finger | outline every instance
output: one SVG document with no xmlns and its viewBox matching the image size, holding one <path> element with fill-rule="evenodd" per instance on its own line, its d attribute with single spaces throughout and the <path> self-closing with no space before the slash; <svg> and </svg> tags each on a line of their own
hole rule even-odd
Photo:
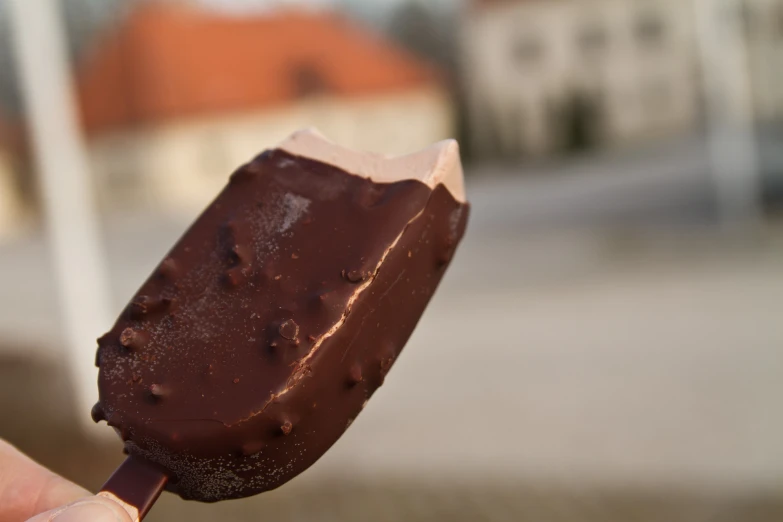
<svg viewBox="0 0 783 522">
<path fill-rule="evenodd" d="M 38 464 L 0 438 L 0 521 L 21 522 L 34 515 L 74 501 L 89 495 L 87 491 Z"/>
<path fill-rule="evenodd" d="M 28 522 L 138 522 L 138 515 L 133 520 L 130 514 L 118 503 L 101 495 L 81 499 L 71 504 L 42 513 L 28 520 Z"/>
</svg>

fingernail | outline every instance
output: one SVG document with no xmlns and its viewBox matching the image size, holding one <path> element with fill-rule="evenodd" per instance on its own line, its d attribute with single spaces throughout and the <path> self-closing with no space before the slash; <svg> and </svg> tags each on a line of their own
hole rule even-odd
<svg viewBox="0 0 783 522">
<path fill-rule="evenodd" d="M 51 518 L 51 522 L 121 522 L 123 521 L 112 508 L 101 502 L 93 500 L 84 500 L 68 507 L 56 514 Z"/>
</svg>

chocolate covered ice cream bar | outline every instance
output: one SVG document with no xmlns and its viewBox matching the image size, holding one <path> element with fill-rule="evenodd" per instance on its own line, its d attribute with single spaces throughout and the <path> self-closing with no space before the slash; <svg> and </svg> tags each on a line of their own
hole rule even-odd
<svg viewBox="0 0 783 522">
<path fill-rule="evenodd" d="M 231 175 L 229 184 L 182 237 L 139 290 L 110 331 L 98 340 L 99 400 L 92 412 L 95 421 L 106 420 L 121 436 L 130 459 L 104 489 L 132 504 L 129 481 L 156 481 L 132 477 L 140 468 L 156 470 L 159 485 L 183 497 L 207 502 L 244 497 L 278 487 L 312 465 L 348 428 L 387 376 L 436 289 L 464 233 L 468 214 L 457 142 L 447 140 L 413 155 L 391 158 L 349 151 L 331 143 L 312 130 L 296 133 L 277 148 L 266 151 Z"/>
</svg>

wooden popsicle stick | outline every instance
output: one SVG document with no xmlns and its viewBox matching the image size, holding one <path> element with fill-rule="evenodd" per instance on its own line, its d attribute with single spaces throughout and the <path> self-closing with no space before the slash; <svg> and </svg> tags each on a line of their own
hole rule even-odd
<svg viewBox="0 0 783 522">
<path fill-rule="evenodd" d="M 103 486 L 98 495 L 108 498 L 118 503 L 127 511 L 134 522 L 140 522 L 149 511 L 163 490 L 168 480 L 168 476 L 155 466 L 137 457 L 129 456 L 117 469 Z"/>
</svg>

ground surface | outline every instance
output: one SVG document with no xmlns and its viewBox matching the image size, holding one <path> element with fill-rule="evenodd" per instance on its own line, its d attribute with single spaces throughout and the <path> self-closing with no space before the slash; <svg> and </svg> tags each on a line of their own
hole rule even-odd
<svg viewBox="0 0 783 522">
<path fill-rule="evenodd" d="M 783 520 L 783 419 L 779 405 L 783 390 L 783 324 L 780 319 L 783 278 L 783 227 L 774 223 L 728 233 L 707 224 L 712 208 L 700 175 L 666 184 L 641 172 L 629 182 L 604 176 L 584 186 L 580 181 L 555 190 L 548 183 L 485 179 L 474 183 L 474 222 L 449 274 L 387 383 L 338 444 L 306 474 L 279 490 L 250 500 L 207 506 L 182 502 L 166 494 L 148 520 L 436 521 L 773 522 Z M 81 436 L 69 398 L 67 376 L 55 349 L 40 349 L 55 327 L 44 246 L 35 239 L 0 248 L 0 287 L 3 291 L 0 337 L 8 348 L 0 361 L 0 434 L 57 470 L 91 488 L 97 488 L 122 457 L 114 440 L 90 441 Z M 128 222 L 118 219 L 106 222 L 115 296 L 129 296 L 181 229 L 181 223 L 157 220 Z M 604 190 L 590 194 L 597 182 Z"/>
</svg>

